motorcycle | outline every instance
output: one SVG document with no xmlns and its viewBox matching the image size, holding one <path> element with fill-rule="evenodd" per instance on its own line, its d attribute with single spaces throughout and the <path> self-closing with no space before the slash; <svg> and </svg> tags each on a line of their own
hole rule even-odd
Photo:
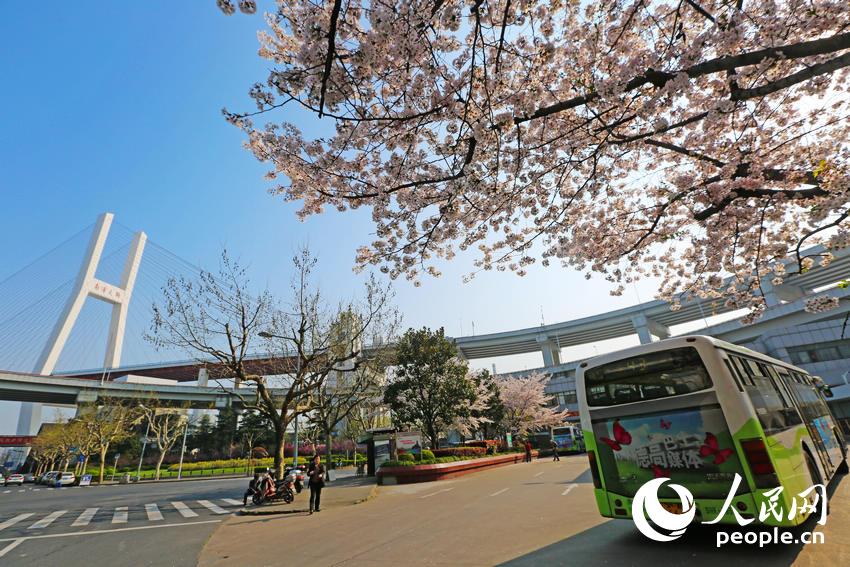
<svg viewBox="0 0 850 567">
<path fill-rule="evenodd" d="M 303 469 L 298 466 L 285 467 L 284 476 L 284 480 L 291 483 L 297 493 L 299 494 L 303 491 L 305 475 Z"/>
<path fill-rule="evenodd" d="M 269 502 L 282 501 L 287 504 L 293 502 L 295 494 L 293 488 L 292 483 L 288 482 L 286 478 L 282 480 L 275 480 L 273 476 L 269 473 L 265 473 L 261 478 L 259 485 L 260 488 L 253 493 L 252 498 L 252 502 L 256 505 L 260 505 Z"/>
</svg>

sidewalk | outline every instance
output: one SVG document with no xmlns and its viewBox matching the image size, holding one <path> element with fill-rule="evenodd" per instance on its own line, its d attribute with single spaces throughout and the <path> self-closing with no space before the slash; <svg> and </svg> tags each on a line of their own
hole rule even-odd
<svg viewBox="0 0 850 567">
<path fill-rule="evenodd" d="M 277 542 L 292 521 L 297 524 L 316 525 L 313 521 L 335 517 L 343 509 L 372 499 L 377 493 L 376 477 L 349 477 L 336 480 L 326 485 L 322 492 L 321 512 L 310 515 L 307 509 L 309 501 L 309 489 L 302 491 L 291 505 L 248 506 L 244 514 L 232 516 L 211 535 L 200 554 L 199 565 L 225 565 L 238 564 L 247 566 L 280 565 L 280 559 L 285 553 L 285 545 L 282 549 L 275 544 L 258 546 L 255 542 Z M 271 509 L 277 509 L 277 515 L 268 515 L 276 513 Z"/>
</svg>

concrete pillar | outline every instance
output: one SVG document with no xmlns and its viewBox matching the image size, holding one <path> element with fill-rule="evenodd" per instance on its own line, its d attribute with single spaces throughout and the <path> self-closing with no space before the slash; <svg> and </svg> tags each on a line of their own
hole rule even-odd
<svg viewBox="0 0 850 567">
<path fill-rule="evenodd" d="M 537 337 L 537 342 L 540 346 L 543 357 L 545 367 L 557 366 L 561 364 L 560 355 L 560 349 L 555 340 L 547 336 L 542 335 Z"/>
<path fill-rule="evenodd" d="M 661 339 L 669 338 L 670 334 L 669 328 L 653 320 L 646 317 L 642 312 L 632 317 L 632 324 L 640 340 L 641 344 L 647 344 L 653 341 L 653 335 Z"/>
</svg>

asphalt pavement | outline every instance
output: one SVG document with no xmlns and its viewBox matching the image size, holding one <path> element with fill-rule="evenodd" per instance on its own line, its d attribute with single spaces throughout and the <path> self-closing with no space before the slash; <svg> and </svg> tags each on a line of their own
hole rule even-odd
<svg viewBox="0 0 850 567">
<path fill-rule="evenodd" d="M 150 565 L 194 567 L 200 550 L 212 532 L 229 516 L 242 507 L 241 497 L 249 479 L 239 478 L 103 486 L 56 488 L 28 485 L 21 487 L 0 487 L 0 564 L 7 566 L 27 565 L 75 567 L 102 564 L 112 567 Z"/>
<path fill-rule="evenodd" d="M 586 455 L 563 457 L 559 463 L 546 459 L 503 467 L 440 482 L 379 487 L 377 497 L 367 502 L 306 517 L 295 515 L 269 518 L 231 517 L 215 531 L 201 553 L 199 567 L 281 565 L 280 554 L 284 551 L 287 565 L 336 566 L 479 566 L 506 565 L 511 567 L 566 566 L 633 566 L 741 567 L 794 565 L 824 567 L 850 565 L 850 476 L 838 477 L 830 503 L 831 513 L 825 526 L 805 525 L 808 530 L 816 528 L 826 536 L 823 544 L 796 545 L 780 544 L 767 546 L 731 545 L 717 550 L 714 526 L 691 525 L 681 539 L 670 543 L 653 542 L 640 534 L 630 520 L 611 520 L 598 516 Z M 267 544 L 286 533 L 286 544 L 282 550 Z"/>
</svg>

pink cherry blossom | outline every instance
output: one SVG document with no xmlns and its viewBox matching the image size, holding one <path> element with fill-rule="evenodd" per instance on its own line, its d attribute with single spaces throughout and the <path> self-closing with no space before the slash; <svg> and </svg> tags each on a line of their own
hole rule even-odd
<svg viewBox="0 0 850 567">
<path fill-rule="evenodd" d="M 470 276 L 482 270 L 510 270 L 522 276 L 536 262 L 603 275 L 618 294 L 626 284 L 645 277 L 660 279 L 659 296 L 677 305 L 692 295 L 722 297 L 727 304 L 758 316 L 764 309 L 762 282 L 805 269 L 806 251 L 816 245 L 847 246 L 850 138 L 850 7 L 846 0 L 688 0 L 620 0 L 609 2 L 518 0 L 332 0 L 280 0 L 260 36 L 260 55 L 271 62 L 268 77 L 249 90 L 258 110 L 225 116 L 246 133 L 249 151 L 269 165 L 274 194 L 300 204 L 299 216 L 368 207 L 375 226 L 375 238 L 358 249 L 357 264 L 378 266 L 388 275 L 417 281 L 460 250 L 476 254 Z M 321 135 L 307 136 L 294 122 L 292 108 L 321 118 Z M 233 2 L 218 0 L 224 11 L 233 13 Z"/>
</svg>

